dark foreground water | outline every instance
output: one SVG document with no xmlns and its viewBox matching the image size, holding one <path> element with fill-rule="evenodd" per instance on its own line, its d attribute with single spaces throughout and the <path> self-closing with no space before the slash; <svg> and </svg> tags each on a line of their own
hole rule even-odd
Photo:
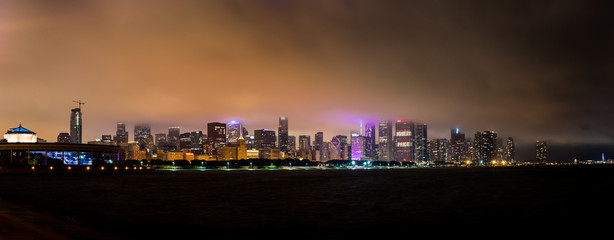
<svg viewBox="0 0 614 240">
<path fill-rule="evenodd" d="M 201 239 L 216 236 L 264 236 L 277 238 L 374 236 L 391 237 L 399 234 L 470 235 L 495 233 L 499 236 L 513 234 L 594 234 L 614 230 L 614 166 L 572 166 L 485 168 L 462 168 L 335 170 L 187 171 L 139 175 L 94 175 L 0 174 L 0 198 L 2 202 L 28 209 L 21 211 L 5 206 L 5 210 L 75 239 L 151 238 L 187 239 L 194 235 Z"/>
</svg>

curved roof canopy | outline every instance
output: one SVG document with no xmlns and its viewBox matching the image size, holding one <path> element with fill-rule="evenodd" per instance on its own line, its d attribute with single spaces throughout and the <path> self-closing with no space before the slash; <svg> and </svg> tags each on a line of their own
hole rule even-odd
<svg viewBox="0 0 614 240">
<path fill-rule="evenodd" d="M 19 127 L 10 129 L 6 132 L 6 134 L 10 134 L 25 133 L 35 134 L 36 133 L 28 129 L 22 127 L 20 122 L 20 124 Z"/>
</svg>

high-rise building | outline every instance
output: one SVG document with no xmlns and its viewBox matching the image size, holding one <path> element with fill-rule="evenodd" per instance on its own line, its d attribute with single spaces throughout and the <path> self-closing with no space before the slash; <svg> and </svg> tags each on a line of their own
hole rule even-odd
<svg viewBox="0 0 614 240">
<path fill-rule="evenodd" d="M 547 142 L 545 141 L 537 141 L 536 144 L 536 161 L 539 162 L 544 163 L 548 161 L 547 146 Z"/>
<path fill-rule="evenodd" d="M 259 129 L 254 131 L 254 144 L 256 149 L 275 148 L 276 146 L 276 136 L 275 131 L 270 130 L 266 129 Z"/>
<path fill-rule="evenodd" d="M 401 120 L 397 120 L 395 124 L 395 134 L 394 138 L 395 160 L 398 161 L 414 161 L 414 157 L 413 150 L 414 152 L 413 139 L 414 123 L 410 121 Z"/>
<path fill-rule="evenodd" d="M 451 135 L 449 143 L 450 147 L 450 154 L 447 161 L 455 162 L 459 163 L 460 162 L 464 162 L 470 159 L 469 146 L 465 138 L 465 134 L 458 128 L 451 128 Z"/>
<path fill-rule="evenodd" d="M 118 145 L 121 145 L 122 143 L 127 144 L 129 140 L 129 133 L 126 129 L 126 126 L 124 122 L 118 122 L 116 131 L 115 140 Z"/>
<path fill-rule="evenodd" d="M 310 159 L 311 151 L 311 143 L 310 136 L 308 135 L 300 135 L 299 138 L 299 152 L 298 154 L 301 158 L 306 159 Z"/>
<path fill-rule="evenodd" d="M 202 131 L 193 131 L 195 132 L 191 132 L 190 136 L 191 140 L 191 151 L 195 153 L 195 154 L 199 154 L 199 155 L 203 153 L 203 135 Z"/>
<path fill-rule="evenodd" d="M 351 160 L 363 160 L 364 158 L 365 142 L 365 138 L 359 133 L 355 132 L 351 133 Z"/>
<path fill-rule="evenodd" d="M 237 140 L 242 134 L 242 127 L 240 122 L 234 120 L 227 123 L 227 135 L 228 145 L 231 146 L 235 146 L 238 144 Z"/>
<path fill-rule="evenodd" d="M 185 133 L 181 133 L 179 139 L 179 150 L 190 150 L 192 146 L 192 136 L 191 132 L 183 132 Z"/>
<path fill-rule="evenodd" d="M 415 124 L 414 127 L 414 157 L 415 161 L 420 162 L 428 162 L 429 160 L 429 151 L 427 145 L 428 141 L 427 140 L 427 125 L 425 124 Z"/>
<path fill-rule="evenodd" d="M 291 150 L 288 146 L 288 120 L 285 116 L 281 116 L 280 118 L 279 116 L 278 138 L 278 148 L 279 146 L 281 152 L 287 153 Z"/>
<path fill-rule="evenodd" d="M 154 137 L 155 145 L 157 149 L 163 150 L 163 152 L 168 152 L 169 148 L 168 150 L 167 134 L 165 133 L 158 133 L 154 135 Z"/>
<path fill-rule="evenodd" d="M 167 148 L 171 151 L 178 151 L 180 148 L 180 127 L 178 126 L 170 126 L 169 128 L 168 126 L 167 144 Z"/>
<path fill-rule="evenodd" d="M 428 146 L 430 154 L 430 161 L 433 162 L 444 162 L 448 160 L 448 140 L 444 138 L 440 138 L 442 139 L 433 139 L 429 142 L 429 146 Z"/>
<path fill-rule="evenodd" d="M 79 108 L 75 108 L 71 110 L 70 127 L 70 143 L 76 143 L 81 144 L 82 142 L 82 116 L 81 109 Z"/>
<path fill-rule="evenodd" d="M 212 149 L 213 156 L 217 156 L 217 149 L 221 147 L 226 146 L 226 123 L 212 122 L 207 124 L 207 130 L 208 142 L 210 146 Z"/>
<path fill-rule="evenodd" d="M 323 145 L 323 132 L 317 132 L 315 135 L 314 145 L 314 149 L 317 150 L 321 150 Z"/>
<path fill-rule="evenodd" d="M 489 130 L 485 130 L 483 131 L 479 131 L 475 133 L 474 145 L 475 157 L 478 164 L 488 164 L 495 160 L 497 156 L 497 132 Z"/>
<path fill-rule="evenodd" d="M 364 148 L 365 148 L 363 158 L 367 160 L 374 160 L 375 158 L 375 145 L 376 141 L 375 128 L 375 124 L 372 122 L 367 122 L 364 127 L 364 139 L 365 143 Z"/>
<path fill-rule="evenodd" d="M 511 162 L 515 162 L 515 145 L 514 141 L 512 137 L 508 137 L 506 145 L 505 153 L 505 157 L 506 161 Z"/>
<path fill-rule="evenodd" d="M 338 139 L 339 143 L 339 155 L 340 159 L 345 160 L 350 160 L 351 156 L 349 153 L 348 145 L 347 136 L 343 135 L 336 135 L 338 136 L 334 136 Z"/>
<path fill-rule="evenodd" d="M 383 161 L 393 161 L 392 155 L 393 145 L 393 134 L 392 121 L 379 121 L 378 132 L 379 132 L 378 139 L 379 148 L 378 149 L 378 160 Z"/>
<path fill-rule="evenodd" d="M 148 141 L 148 137 L 151 136 L 151 129 L 149 124 L 143 123 L 139 123 L 134 126 L 134 139 L 137 143 L 141 150 L 145 150 L 147 147 Z"/>
<path fill-rule="evenodd" d="M 296 136 L 288 136 L 288 145 L 287 143 L 289 151 L 290 152 L 296 152 Z"/>
<path fill-rule="evenodd" d="M 57 138 L 57 142 L 60 143 L 70 143 L 70 137 L 69 133 L 63 132 L 62 132 L 58 134 Z"/>
</svg>

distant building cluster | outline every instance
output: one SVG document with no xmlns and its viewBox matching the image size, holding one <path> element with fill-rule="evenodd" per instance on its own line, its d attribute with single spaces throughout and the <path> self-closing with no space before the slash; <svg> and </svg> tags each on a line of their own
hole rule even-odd
<svg viewBox="0 0 614 240">
<path fill-rule="evenodd" d="M 124 122 L 118 122 L 115 135 L 105 135 L 87 144 L 112 145 L 121 147 L 122 155 L 129 160 L 195 160 L 220 161 L 250 159 L 304 159 L 316 161 L 345 160 L 396 162 L 470 164 L 515 163 L 515 144 L 512 136 L 505 139 L 498 136 L 497 132 L 492 130 L 476 131 L 472 138 L 468 137 L 458 128 L 451 128 L 450 138 L 427 139 L 428 125 L 407 120 L 368 122 L 360 125 L 359 131 L 352 131 L 350 136 L 337 135 L 325 140 L 323 131 L 314 134 L 313 142 L 310 135 L 300 135 L 297 142 L 296 136 L 289 135 L 288 117 L 280 116 L 277 131 L 269 129 L 254 129 L 252 135 L 240 121 L 220 122 L 211 122 L 206 124 L 206 132 L 201 131 L 181 132 L 180 126 L 168 126 L 168 132 L 160 133 L 152 133 L 150 124 L 144 123 L 134 124 L 133 141 L 129 141 L 129 132 Z M 82 122 L 81 107 L 70 110 L 70 132 L 60 132 L 57 137 L 57 143 L 82 144 Z M 5 135 L 4 142 L 45 142 L 37 137 L 35 133 L 24 128 L 20 125 L 16 128 L 9 129 Z M 535 160 L 539 162 L 547 162 L 547 146 L 545 141 L 537 141 Z"/>
</svg>

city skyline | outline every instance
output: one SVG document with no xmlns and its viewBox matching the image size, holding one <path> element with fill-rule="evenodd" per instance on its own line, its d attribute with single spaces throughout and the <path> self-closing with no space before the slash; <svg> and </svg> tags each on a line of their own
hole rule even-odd
<svg viewBox="0 0 614 240">
<path fill-rule="evenodd" d="M 468 4 L 451 1 L 389 1 L 384 4 L 367 1 L 266 1 L 229 2 L 225 1 L 161 1 L 148 4 L 118 1 L 43 2 L 33 1 L 3 1 L 0 6 L 0 73 L 6 104 L 0 105 L 0 127 L 13 128 L 20 121 L 50 142 L 61 132 L 69 132 L 70 109 L 80 107 L 82 115 L 82 141 L 87 142 L 115 132 L 116 122 L 123 121 L 130 133 L 137 123 L 150 123 L 152 134 L 167 132 L 168 126 L 180 126 L 182 131 L 204 131 L 208 122 L 240 121 L 251 133 L 256 129 L 278 130 L 278 116 L 286 116 L 290 120 L 288 135 L 297 136 L 323 132 L 325 141 L 337 135 L 350 136 L 352 130 L 358 130 L 361 122 L 402 119 L 428 124 L 428 139 L 450 138 L 449 129 L 459 127 L 470 137 L 475 131 L 494 130 L 502 137 L 512 136 L 517 143 L 534 144 L 538 139 L 553 144 L 612 144 L 614 126 L 609 121 L 614 111 L 608 100 L 607 90 L 612 89 L 611 44 L 613 36 L 607 24 L 612 17 L 602 3 L 594 2 L 479 2 Z M 81 108 L 74 100 L 86 102 Z"/>
</svg>

